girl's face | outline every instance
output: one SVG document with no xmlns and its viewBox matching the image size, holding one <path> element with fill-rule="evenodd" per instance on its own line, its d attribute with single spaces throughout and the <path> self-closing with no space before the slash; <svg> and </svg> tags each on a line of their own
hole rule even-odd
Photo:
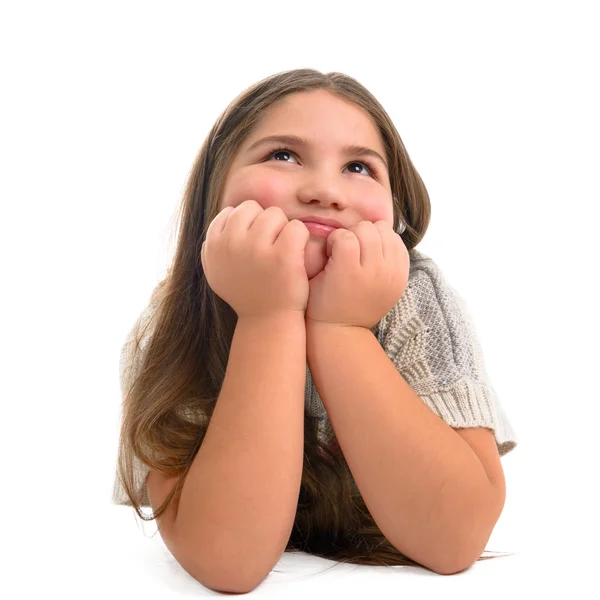
<svg viewBox="0 0 600 600">
<path fill-rule="evenodd" d="M 265 209 L 271 206 L 279 206 L 290 220 L 313 216 L 336 219 L 347 229 L 364 220 L 373 222 L 384 220 L 393 225 L 393 204 L 385 151 L 377 128 L 368 113 L 356 104 L 324 90 L 313 90 L 289 95 L 268 109 L 255 129 L 239 148 L 227 174 L 219 204 L 219 211 L 228 206 L 236 206 L 247 200 L 253 199 Z M 312 234 L 305 250 L 305 267 L 309 279 L 318 274 L 327 264 L 326 239 Z M 296 136 L 298 140 L 263 140 L 273 136 Z"/>
</svg>

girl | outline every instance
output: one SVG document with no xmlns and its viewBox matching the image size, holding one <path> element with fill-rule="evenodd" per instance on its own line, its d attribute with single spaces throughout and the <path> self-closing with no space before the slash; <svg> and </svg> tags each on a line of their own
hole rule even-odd
<svg viewBox="0 0 600 600">
<path fill-rule="evenodd" d="M 431 219 L 428 193 L 386 111 L 362 85 L 347 75 L 300 69 L 274 75 L 252 86 L 234 100 L 213 126 L 198 155 L 181 204 L 179 239 L 173 263 L 123 345 L 121 364 L 123 416 L 113 502 L 134 507 L 152 507 L 163 540 L 180 564 L 205 586 L 224 591 L 249 591 L 267 576 L 284 551 L 303 551 L 336 561 L 370 565 L 414 565 L 443 574 L 456 573 L 478 560 L 505 505 L 505 480 L 500 460 L 518 441 L 486 375 L 481 350 L 462 297 L 446 282 L 435 262 L 416 249 Z"/>
</svg>

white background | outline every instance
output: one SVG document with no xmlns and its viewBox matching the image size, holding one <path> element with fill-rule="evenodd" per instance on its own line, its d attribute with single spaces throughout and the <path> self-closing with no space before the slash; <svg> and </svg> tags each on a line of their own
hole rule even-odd
<svg viewBox="0 0 600 600">
<path fill-rule="evenodd" d="M 1 106 L 0 117 L 2 308 L 2 531 L 5 573 L 0 584 L 17 597 L 161 598 L 212 595 L 174 562 L 152 524 L 138 525 L 132 509 L 110 504 L 120 423 L 119 352 L 126 335 L 165 273 L 173 249 L 172 220 L 196 154 L 216 118 L 236 95 L 259 79 L 280 71 L 303 67 L 346 72 L 370 89 L 390 114 L 432 198 L 432 220 L 420 249 L 434 259 L 469 305 L 484 352 L 488 373 L 521 444 L 503 459 L 508 500 L 487 549 L 517 555 L 483 562 L 456 576 L 444 577 L 411 568 L 338 567 L 321 575 L 310 575 L 331 563 L 311 557 L 285 555 L 274 573 L 252 594 L 279 597 L 388 596 L 416 592 L 422 597 L 525 597 L 534 591 L 571 591 L 578 599 L 595 596 L 591 558 L 598 555 L 597 449 L 599 330 L 597 313 L 598 251 L 599 26 L 596 2 L 388 2 L 297 2 L 167 2 L 4 2 L 0 8 Z"/>
</svg>

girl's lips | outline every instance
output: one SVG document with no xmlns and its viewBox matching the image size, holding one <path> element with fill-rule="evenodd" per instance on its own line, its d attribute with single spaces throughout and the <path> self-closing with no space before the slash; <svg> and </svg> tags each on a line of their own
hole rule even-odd
<svg viewBox="0 0 600 600">
<path fill-rule="evenodd" d="M 331 232 L 335 230 L 335 227 L 328 226 L 318 223 L 311 222 L 305 221 L 304 223 L 307 228 L 311 234 L 316 236 L 321 237 L 327 238 Z"/>
</svg>

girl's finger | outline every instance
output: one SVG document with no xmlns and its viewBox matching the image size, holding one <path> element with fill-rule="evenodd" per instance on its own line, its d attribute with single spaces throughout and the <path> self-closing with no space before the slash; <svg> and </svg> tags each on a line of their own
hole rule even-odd
<svg viewBox="0 0 600 600">
<path fill-rule="evenodd" d="M 354 265 L 360 265 L 360 256 L 361 250 L 359 241 L 355 234 L 349 230 L 340 228 L 333 231 L 327 238 L 327 256 L 334 261 L 339 264 L 344 268 L 350 268 Z"/>
<path fill-rule="evenodd" d="M 360 262 L 361 266 L 365 267 L 382 261 L 383 253 L 380 233 L 371 221 L 362 221 L 352 228 L 359 242 L 360 248 Z"/>
<path fill-rule="evenodd" d="M 229 216 L 235 207 L 227 206 L 219 212 L 209 225 L 207 232 L 207 239 L 210 234 L 217 235 L 222 233 L 227 222 Z"/>
<path fill-rule="evenodd" d="M 374 223 L 380 237 L 382 254 L 384 260 L 390 260 L 394 255 L 397 250 L 396 243 L 396 237 L 398 237 L 393 230 L 392 226 L 388 222 L 381 220 Z"/>
</svg>

